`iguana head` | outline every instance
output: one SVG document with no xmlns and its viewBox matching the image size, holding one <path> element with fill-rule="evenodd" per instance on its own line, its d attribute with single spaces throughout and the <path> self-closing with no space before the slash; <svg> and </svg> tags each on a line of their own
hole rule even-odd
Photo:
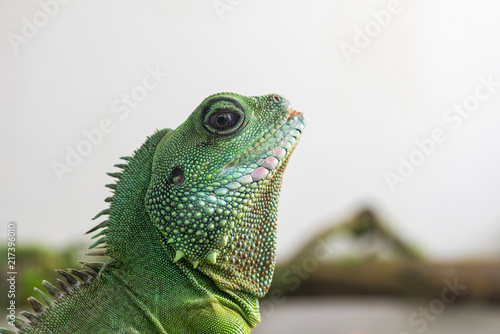
<svg viewBox="0 0 500 334">
<path fill-rule="evenodd" d="M 258 97 L 247 97 L 230 93 L 212 95 L 204 100 L 182 125 L 165 135 L 156 149 L 151 180 L 145 201 L 152 221 L 163 237 L 165 247 L 169 247 L 176 253 L 173 261 L 183 265 L 191 265 L 209 276 L 224 290 L 239 290 L 258 297 L 265 295 L 271 282 L 275 262 L 277 209 L 282 175 L 289 158 L 297 143 L 305 124 L 302 114 L 295 112 L 287 100 L 279 95 L 269 95 Z"/>
</svg>

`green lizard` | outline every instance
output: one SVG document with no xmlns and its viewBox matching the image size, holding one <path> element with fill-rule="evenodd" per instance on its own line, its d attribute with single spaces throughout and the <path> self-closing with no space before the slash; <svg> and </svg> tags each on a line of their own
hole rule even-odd
<svg viewBox="0 0 500 334">
<path fill-rule="evenodd" d="M 277 95 L 247 97 L 231 93 L 221 93 L 209 97 L 175 130 L 165 129 L 157 131 L 130 157 L 121 158 L 128 162 L 114 166 L 124 169 L 119 173 L 107 173 L 117 178 L 117 183 L 108 185 L 115 193 L 105 200 L 111 205 L 97 215 L 109 217 L 88 232 L 101 231 L 92 237 L 98 240 L 88 248 L 102 248 L 92 255 L 109 255 L 110 260 L 105 263 L 83 263 L 84 270 L 58 271 L 66 281 L 58 280 L 59 289 L 47 282 L 42 283 L 48 294 L 36 289 L 44 304 L 32 297 L 28 298 L 36 314 L 21 312 L 28 321 L 17 317 L 11 321 L 18 329 L 17 333 L 247 333 L 260 321 L 258 298 L 263 297 L 269 289 L 275 265 L 277 207 L 283 172 L 305 125 L 302 114 L 294 111 L 286 99 Z M 0 328 L 0 333 L 15 333 L 10 330 Z"/>
</svg>

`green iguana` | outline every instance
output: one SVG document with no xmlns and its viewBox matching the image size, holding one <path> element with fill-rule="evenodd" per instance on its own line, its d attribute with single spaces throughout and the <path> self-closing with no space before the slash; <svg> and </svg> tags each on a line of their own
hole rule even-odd
<svg viewBox="0 0 500 334">
<path fill-rule="evenodd" d="M 305 125 L 303 115 L 293 110 L 286 99 L 277 95 L 247 97 L 231 93 L 221 93 L 209 97 L 202 102 L 184 123 L 174 130 L 166 129 L 157 131 L 130 157 L 122 157 L 128 163 L 116 165 L 123 172 L 107 174 L 117 178 L 117 182 L 106 186 L 114 191 L 113 196 L 106 199 L 111 205 L 94 218 L 107 215 L 107 219 L 88 232 L 101 231 L 92 237 L 98 240 L 88 248 L 103 248 L 90 255 L 108 255 L 111 259 L 105 263 L 84 262 L 82 270 L 58 271 L 66 281 L 57 280 L 60 289 L 43 280 L 48 295 L 35 288 L 45 304 L 32 297 L 28 298 L 36 314 L 21 312 L 27 321 L 16 317 L 13 322 L 18 329 L 17 333 L 86 333 L 248 333 L 260 320 L 258 299 L 266 294 L 271 283 L 275 262 L 277 208 L 283 172 Z M 0 333 L 15 333 L 10 330 L 0 328 Z"/>
</svg>

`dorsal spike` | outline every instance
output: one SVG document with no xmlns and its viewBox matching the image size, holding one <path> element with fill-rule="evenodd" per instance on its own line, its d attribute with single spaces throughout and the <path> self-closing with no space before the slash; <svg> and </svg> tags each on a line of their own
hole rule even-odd
<svg viewBox="0 0 500 334">
<path fill-rule="evenodd" d="M 36 315 L 33 314 L 27 311 L 22 311 L 19 313 L 31 322 L 35 321 L 36 319 Z"/>
<path fill-rule="evenodd" d="M 67 293 L 68 294 L 72 292 L 73 291 L 71 287 L 66 283 L 58 278 L 57 277 L 56 281 L 63 291 Z"/>
<path fill-rule="evenodd" d="M 75 276 L 81 279 L 84 283 L 88 283 L 91 281 L 92 277 L 80 271 L 73 269 L 69 268 L 68 271 L 70 274 Z"/>
<path fill-rule="evenodd" d="M 114 196 L 109 196 L 111 197 L 107 197 L 103 200 L 108 203 L 112 201 L 113 197 Z"/>
<path fill-rule="evenodd" d="M 106 174 L 112 177 L 117 178 L 119 179 L 123 174 L 120 172 L 110 172 L 106 173 Z"/>
<path fill-rule="evenodd" d="M 167 244 L 174 243 L 175 239 L 174 241 L 174 238 L 169 238 L 167 242 Z"/>
<path fill-rule="evenodd" d="M 51 307 L 55 304 L 53 300 L 43 292 L 39 289 L 36 287 L 34 287 L 34 289 L 40 296 L 45 303 L 46 304 Z"/>
<path fill-rule="evenodd" d="M 94 279 L 98 277 L 98 276 L 94 271 L 88 270 L 81 270 L 81 272 L 87 274 L 87 275 L 92 277 Z"/>
<path fill-rule="evenodd" d="M 107 187 L 111 189 L 116 190 L 117 186 L 115 183 L 111 183 L 113 184 L 106 184 L 105 187 Z"/>
<path fill-rule="evenodd" d="M 104 228 L 108 226 L 108 220 L 106 220 L 102 222 L 92 228 L 86 232 L 84 233 L 86 234 L 84 235 L 89 234 L 99 229 Z"/>
<path fill-rule="evenodd" d="M 98 218 L 103 215 L 108 215 L 110 214 L 110 210 L 111 209 L 107 208 L 105 209 L 100 212 L 93 218 L 91 219 L 94 220 Z"/>
<path fill-rule="evenodd" d="M 91 229 L 84 234 L 88 234 L 93 232 L 101 228 L 107 227 L 108 226 L 108 222 L 110 221 L 106 220 L 102 222 Z"/>
<path fill-rule="evenodd" d="M 56 272 L 63 276 L 70 285 L 72 288 L 76 288 L 80 286 L 81 284 L 76 278 L 67 272 L 59 269 L 56 269 Z"/>
<path fill-rule="evenodd" d="M 126 164 L 116 164 L 113 166 L 119 168 L 123 169 L 127 168 L 128 165 Z"/>
<path fill-rule="evenodd" d="M 107 230 L 108 229 L 104 229 L 102 230 L 96 234 L 91 237 L 91 239 L 94 239 L 101 236 L 106 234 Z"/>
<path fill-rule="evenodd" d="M 29 322 L 17 317 L 14 317 L 13 323 L 16 328 L 21 329 L 21 330 L 26 328 L 29 324 Z"/>
<path fill-rule="evenodd" d="M 200 261 L 196 260 L 192 262 L 194 270 L 195 269 L 196 269 L 199 264 Z"/>
<path fill-rule="evenodd" d="M 96 273 L 99 273 L 104 264 L 103 262 L 88 262 L 80 261 L 81 265 L 90 269 Z"/>
<path fill-rule="evenodd" d="M 174 263 L 178 261 L 182 258 L 183 258 L 185 254 L 182 251 L 178 250 L 177 252 L 176 250 L 176 254 L 175 257 L 173 261 Z"/>
<path fill-rule="evenodd" d="M 42 281 L 42 286 L 47 290 L 49 294 L 57 300 L 61 298 L 64 295 L 62 291 L 55 287 L 47 281 L 45 280 Z"/>
<path fill-rule="evenodd" d="M 207 257 L 208 261 L 212 264 L 216 264 L 217 258 L 217 252 L 215 251 L 212 252 L 207 255 Z"/>
<path fill-rule="evenodd" d="M 124 156 L 122 157 L 118 158 L 120 159 L 128 161 L 131 161 L 133 158 L 130 156 Z"/>
<path fill-rule="evenodd" d="M 29 296 L 28 301 L 32 306 L 34 311 L 39 314 L 42 314 L 46 312 L 47 308 L 35 298 L 34 297 L 30 297 Z"/>
<path fill-rule="evenodd" d="M 116 259 L 112 258 L 110 259 L 104 263 L 104 264 L 101 268 L 98 274 L 99 275 L 101 275 L 104 270 L 110 267 L 115 266 L 117 262 Z"/>
<path fill-rule="evenodd" d="M 107 240 L 106 236 L 102 237 L 96 241 L 87 248 L 92 249 L 99 245 L 105 244 Z"/>
<path fill-rule="evenodd" d="M 92 256 L 105 256 L 109 254 L 109 250 L 108 249 L 104 249 L 99 251 L 93 252 L 85 253 L 85 255 Z"/>
</svg>

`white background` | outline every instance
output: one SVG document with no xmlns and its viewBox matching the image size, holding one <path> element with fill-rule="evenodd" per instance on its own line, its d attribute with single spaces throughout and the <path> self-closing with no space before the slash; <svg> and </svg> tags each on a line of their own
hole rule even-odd
<svg viewBox="0 0 500 334">
<path fill-rule="evenodd" d="M 288 257 L 320 229 L 349 217 L 362 207 L 370 206 L 401 236 L 435 259 L 456 259 L 500 254 L 500 86 L 456 129 L 442 119 L 447 109 L 473 95 L 481 77 L 500 81 L 500 3 L 489 1 L 398 1 L 397 11 L 379 25 L 373 15 L 389 7 L 392 1 L 235 1 L 180 1 L 74 0 L 53 9 L 53 16 L 45 22 L 39 1 L 0 0 L 0 219 L 4 226 L 10 221 L 18 222 L 19 243 L 36 242 L 56 247 L 90 240 L 82 234 L 96 223 L 89 219 L 106 206 L 102 200 L 110 193 L 103 185 L 112 181 L 104 172 L 112 171 L 120 156 L 129 155 L 156 129 L 179 126 L 206 96 L 225 90 L 247 95 L 284 94 L 308 119 L 308 125 L 285 174 L 279 217 L 279 258 Z M 414 141 L 429 138 L 436 128 L 442 128 L 447 137 L 403 183 L 397 183 L 393 192 L 383 174 L 398 171 L 399 156 L 407 157 L 418 148 Z M 60 183 L 51 165 L 55 162 L 65 164 L 68 147 L 75 149 L 85 138 L 81 131 L 94 129 L 108 117 L 114 126 L 73 171 L 64 174 Z M 123 120 L 112 109 L 112 104 L 141 84 L 149 69 L 159 66 L 170 74 Z M 368 45 L 359 48 L 350 58 L 341 51 L 342 42 L 355 46 L 358 31 L 371 27 Z M 37 33 L 16 45 L 13 35 L 22 39 L 27 21 L 40 26 Z M 213 5 L 227 4 L 224 13 Z"/>
</svg>

